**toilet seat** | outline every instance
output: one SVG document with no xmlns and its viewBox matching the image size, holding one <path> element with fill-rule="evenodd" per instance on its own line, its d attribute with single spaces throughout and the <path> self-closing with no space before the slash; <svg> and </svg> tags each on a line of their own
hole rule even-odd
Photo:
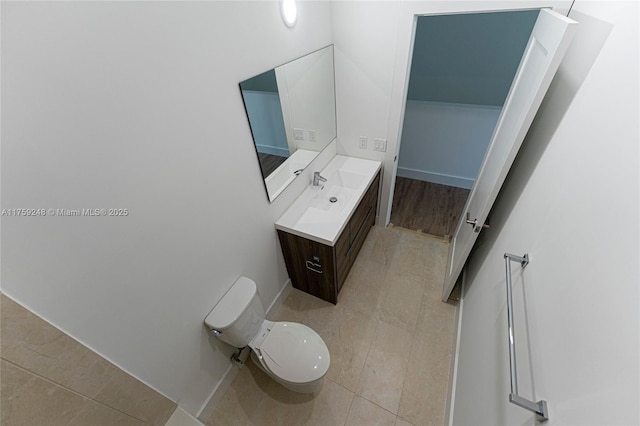
<svg viewBox="0 0 640 426">
<path fill-rule="evenodd" d="M 265 321 L 263 328 L 250 345 L 259 357 L 264 367 L 283 380 L 292 383 L 307 383 L 322 378 L 327 372 L 330 362 L 329 352 L 322 338 L 312 329 L 302 324 L 287 322 L 275 322 Z"/>
</svg>

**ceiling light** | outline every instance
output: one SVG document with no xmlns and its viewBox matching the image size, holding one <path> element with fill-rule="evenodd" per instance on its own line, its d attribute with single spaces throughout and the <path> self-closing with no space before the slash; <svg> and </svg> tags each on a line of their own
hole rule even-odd
<svg viewBox="0 0 640 426">
<path fill-rule="evenodd" d="M 297 6 L 295 0 L 280 0 L 282 18 L 287 27 L 292 27 L 295 25 L 297 18 Z"/>
</svg>

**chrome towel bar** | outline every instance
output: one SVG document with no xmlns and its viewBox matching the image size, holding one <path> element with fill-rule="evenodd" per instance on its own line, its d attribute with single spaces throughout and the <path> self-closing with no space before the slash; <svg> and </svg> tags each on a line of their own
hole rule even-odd
<svg viewBox="0 0 640 426">
<path fill-rule="evenodd" d="M 507 309 L 507 314 L 509 346 L 510 371 L 511 383 L 511 392 L 509 395 L 509 402 L 536 413 L 536 419 L 540 422 L 548 421 L 549 417 L 547 403 L 544 399 L 537 402 L 533 402 L 518 395 L 517 371 L 516 366 L 516 356 L 514 327 L 513 314 L 512 289 L 511 276 L 511 261 L 520 263 L 522 268 L 528 265 L 529 261 L 528 253 L 521 256 L 505 253 L 504 256 L 506 268 Z"/>
</svg>

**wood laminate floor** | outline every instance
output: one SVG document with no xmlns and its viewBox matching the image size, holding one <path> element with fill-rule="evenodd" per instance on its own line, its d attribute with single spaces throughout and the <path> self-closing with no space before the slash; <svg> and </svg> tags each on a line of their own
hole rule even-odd
<svg viewBox="0 0 640 426">
<path fill-rule="evenodd" d="M 274 155 L 262 153 L 258 153 L 259 159 L 261 166 L 263 176 L 264 180 L 268 176 L 289 157 L 285 157 Z"/>
<path fill-rule="evenodd" d="M 395 226 L 413 230 L 440 237 L 449 238 L 455 230 L 470 191 L 465 189 L 400 177 L 397 176 L 392 207 L 391 223 Z"/>
</svg>

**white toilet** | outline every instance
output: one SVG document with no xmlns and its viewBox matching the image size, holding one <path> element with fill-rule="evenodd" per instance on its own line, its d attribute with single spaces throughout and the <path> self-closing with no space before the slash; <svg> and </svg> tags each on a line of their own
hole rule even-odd
<svg viewBox="0 0 640 426">
<path fill-rule="evenodd" d="M 312 329 L 302 324 L 290 322 L 273 322 L 265 319 L 265 311 L 257 293 L 255 282 L 246 277 L 240 277 L 215 306 L 205 319 L 205 324 L 217 338 L 237 348 L 250 346 L 252 361 L 274 379 L 290 390 L 301 393 L 312 393 L 320 390 L 330 363 L 330 356 L 326 345 L 320 336 Z"/>
</svg>

